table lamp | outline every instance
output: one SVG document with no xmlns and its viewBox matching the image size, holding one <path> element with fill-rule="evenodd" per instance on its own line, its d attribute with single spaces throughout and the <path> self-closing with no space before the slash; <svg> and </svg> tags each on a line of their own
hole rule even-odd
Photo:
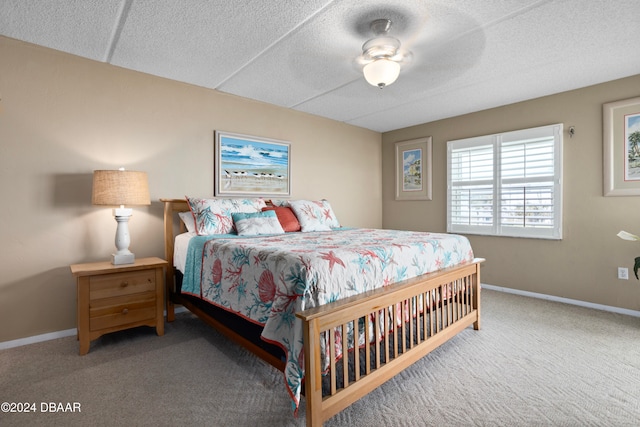
<svg viewBox="0 0 640 427">
<path fill-rule="evenodd" d="M 115 242 L 117 252 L 112 255 L 112 264 L 117 265 L 134 263 L 135 257 L 133 253 L 129 251 L 130 239 L 128 227 L 128 221 L 132 213 L 132 208 L 125 208 L 125 205 L 150 205 L 150 199 L 147 176 L 146 172 L 120 170 L 95 170 L 93 176 L 92 199 L 92 205 L 101 205 L 120 206 L 113 209 L 113 214 L 117 223 Z"/>
</svg>

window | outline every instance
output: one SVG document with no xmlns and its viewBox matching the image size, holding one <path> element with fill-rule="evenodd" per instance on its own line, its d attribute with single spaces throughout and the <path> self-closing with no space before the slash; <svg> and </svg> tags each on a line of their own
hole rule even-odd
<svg viewBox="0 0 640 427">
<path fill-rule="evenodd" d="M 556 239 L 562 239 L 562 144 L 563 124 L 541 127 L 447 142 L 447 231 L 457 233 Z"/>
</svg>

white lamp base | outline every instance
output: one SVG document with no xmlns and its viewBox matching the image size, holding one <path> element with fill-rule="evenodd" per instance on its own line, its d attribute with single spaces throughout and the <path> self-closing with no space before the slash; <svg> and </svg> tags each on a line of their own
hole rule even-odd
<svg viewBox="0 0 640 427">
<path fill-rule="evenodd" d="M 129 251 L 130 237 L 128 229 L 128 221 L 132 213 L 132 209 L 128 208 L 118 208 L 113 210 L 114 217 L 117 222 L 117 227 L 115 241 L 115 245 L 117 249 L 116 253 L 112 255 L 112 264 L 116 265 L 127 264 L 131 264 L 135 262 L 135 257 L 133 253 Z"/>
<path fill-rule="evenodd" d="M 112 254 L 112 259 L 111 261 L 113 265 L 129 264 L 133 264 L 135 261 L 135 256 L 132 252 L 128 254 Z"/>
</svg>

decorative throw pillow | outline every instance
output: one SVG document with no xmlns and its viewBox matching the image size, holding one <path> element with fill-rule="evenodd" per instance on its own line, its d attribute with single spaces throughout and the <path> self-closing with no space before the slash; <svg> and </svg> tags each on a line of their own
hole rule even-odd
<svg viewBox="0 0 640 427">
<path fill-rule="evenodd" d="M 270 202 L 271 205 L 279 207 L 288 207 L 289 205 L 289 200 L 285 199 L 271 199 Z"/>
<path fill-rule="evenodd" d="M 238 235 L 248 236 L 257 235 L 282 234 L 285 233 L 278 219 L 274 210 L 267 210 L 267 211 L 248 213 L 233 213 L 232 216 Z"/>
<path fill-rule="evenodd" d="M 194 232 L 196 231 L 196 227 L 193 215 L 190 211 L 186 211 L 188 212 L 180 212 L 179 215 L 180 218 L 185 225 L 187 232 Z"/>
<path fill-rule="evenodd" d="M 261 212 L 262 208 L 266 206 L 264 200 L 260 198 L 246 199 L 232 199 L 218 198 L 208 199 L 187 197 L 188 204 L 195 220 L 197 234 L 201 235 L 220 234 L 228 234 L 234 232 L 232 214 L 240 212 Z"/>
<path fill-rule="evenodd" d="M 316 201 L 300 200 L 295 200 L 288 203 L 295 214 L 301 226 L 301 232 L 316 231 L 327 231 L 333 228 L 339 228 L 340 225 L 330 204 L 327 200 Z"/>
<path fill-rule="evenodd" d="M 285 232 L 296 232 L 301 230 L 301 226 L 299 222 L 294 213 L 290 207 L 274 206 L 268 206 L 262 209 L 262 211 L 270 210 L 274 211 L 282 227 Z"/>
</svg>

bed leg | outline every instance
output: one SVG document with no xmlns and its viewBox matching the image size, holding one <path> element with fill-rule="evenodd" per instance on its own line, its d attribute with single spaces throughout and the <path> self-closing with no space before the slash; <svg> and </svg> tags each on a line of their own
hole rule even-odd
<svg viewBox="0 0 640 427">
<path fill-rule="evenodd" d="M 480 317 L 481 309 L 481 296 L 480 267 L 480 263 L 476 263 L 476 273 L 474 276 L 473 290 L 475 291 L 473 295 L 473 306 L 476 311 L 477 315 L 476 320 L 473 324 L 474 330 L 481 330 L 481 315 Z"/>
<path fill-rule="evenodd" d="M 174 303 L 169 300 L 166 305 L 166 318 L 167 322 L 172 322 L 175 320 L 175 316 Z"/>
<path fill-rule="evenodd" d="M 306 427 L 322 427 L 323 422 L 322 405 L 322 392 L 320 368 L 320 350 L 318 341 L 317 320 L 303 320 L 303 328 L 305 347 L 305 388 L 306 410 Z"/>
<path fill-rule="evenodd" d="M 167 322 L 173 322 L 175 319 L 175 306 L 172 300 L 173 291 L 174 287 L 174 273 L 172 268 L 166 268 L 165 285 L 165 290 L 166 288 L 165 297 L 165 302 L 166 318 Z"/>
<path fill-rule="evenodd" d="M 165 258 L 169 264 L 165 271 L 165 302 L 166 318 L 167 322 L 171 322 L 175 320 L 174 304 L 172 299 L 175 291 L 174 263 L 174 225 L 173 221 L 174 209 L 174 204 L 178 206 L 173 200 L 161 199 L 164 204 L 164 228 L 165 250 Z M 175 212 L 181 210 L 176 208 Z M 186 201 L 180 201 L 183 203 Z"/>
</svg>

